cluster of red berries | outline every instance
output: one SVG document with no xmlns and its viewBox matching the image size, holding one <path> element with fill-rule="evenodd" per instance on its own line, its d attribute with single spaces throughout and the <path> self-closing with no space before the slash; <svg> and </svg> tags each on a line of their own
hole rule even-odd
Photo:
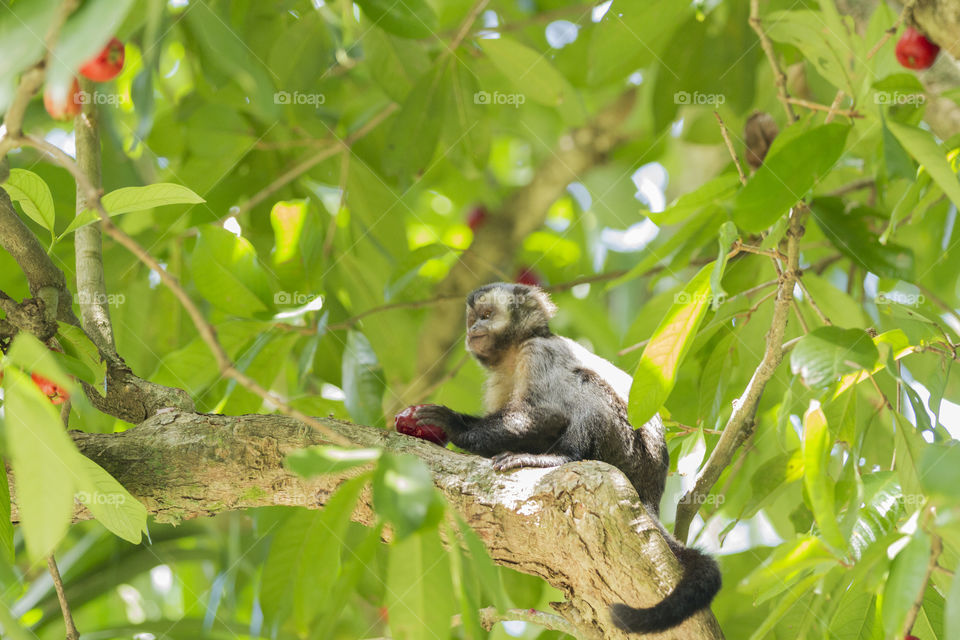
<svg viewBox="0 0 960 640">
<path fill-rule="evenodd" d="M 125 55 L 125 48 L 123 43 L 114 36 L 98 55 L 84 64 L 79 70 L 81 75 L 94 82 L 106 82 L 117 76 L 123 67 Z M 65 120 L 80 114 L 83 102 L 78 81 L 75 77 L 67 97 L 62 101 L 57 101 L 49 91 L 44 92 L 44 105 L 48 113 L 55 119 Z"/>
</svg>

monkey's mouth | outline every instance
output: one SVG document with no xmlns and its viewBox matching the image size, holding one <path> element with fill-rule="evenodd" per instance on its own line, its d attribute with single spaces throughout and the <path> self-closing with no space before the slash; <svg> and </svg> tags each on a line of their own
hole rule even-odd
<svg viewBox="0 0 960 640">
<path fill-rule="evenodd" d="M 467 336 L 468 341 L 474 341 L 481 338 L 484 338 L 489 334 L 485 333 L 468 333 Z"/>
</svg>

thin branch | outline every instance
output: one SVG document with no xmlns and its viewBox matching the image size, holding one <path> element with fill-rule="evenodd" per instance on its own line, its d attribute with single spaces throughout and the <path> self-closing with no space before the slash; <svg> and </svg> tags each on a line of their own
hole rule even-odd
<svg viewBox="0 0 960 640">
<path fill-rule="evenodd" d="M 821 309 L 812 296 L 803 280 L 802 275 L 796 280 L 806 300 L 814 310 L 823 324 L 828 326 L 832 324 L 829 319 Z"/>
<path fill-rule="evenodd" d="M 749 24 L 757 34 L 760 40 L 761 46 L 768 60 L 773 73 L 778 96 L 786 114 L 788 123 L 793 123 L 798 119 L 792 108 L 786 86 L 786 76 L 780 68 L 774 50 L 772 42 L 763 29 L 761 20 L 759 16 L 759 0 L 750 0 L 750 14 L 748 20 Z"/>
<path fill-rule="evenodd" d="M 505 621 L 522 621 L 538 625 L 546 629 L 560 632 L 579 638 L 582 632 L 574 625 L 558 615 L 534 609 L 509 609 L 500 614 L 493 606 L 479 610 L 481 626 L 490 632 L 497 623 Z"/>
<path fill-rule="evenodd" d="M 931 534 L 931 551 L 923 582 L 901 628 L 901 632 L 897 637 L 905 637 L 910 633 L 920 610 L 923 604 L 924 598 L 931 575 L 942 552 L 943 547 L 941 537 L 935 534 Z"/>
<path fill-rule="evenodd" d="M 803 218 L 807 210 L 803 203 L 799 203 L 790 214 L 789 227 L 786 234 L 787 250 L 786 263 L 778 287 L 771 325 L 766 337 L 766 347 L 761 361 L 744 391 L 735 403 L 733 410 L 716 445 L 706 463 L 698 474 L 695 484 L 680 500 L 677 510 L 675 528 L 675 536 L 683 542 L 687 539 L 690 525 L 699 508 L 723 471 L 730 464 L 736 451 L 752 432 L 756 410 L 766 384 L 774 375 L 782 359 L 784 338 L 793 299 L 794 284 L 799 275 L 799 243 L 804 231 Z"/>
<path fill-rule="evenodd" d="M 460 45 L 469 33 L 470 29 L 477 18 L 489 2 L 489 0 L 477 0 L 472 8 L 462 23 L 458 32 L 447 47 L 445 54 L 452 54 Z"/>
<path fill-rule="evenodd" d="M 837 115 L 839 106 L 846 93 L 842 90 L 838 90 L 836 95 L 829 108 L 829 111 L 825 119 L 825 124 L 828 124 L 833 121 L 834 117 Z"/>
<path fill-rule="evenodd" d="M 805 334 L 809 333 L 809 327 L 803 315 L 795 298 L 794 298 L 791 305 L 803 332 Z"/>
<path fill-rule="evenodd" d="M 714 114 L 719 124 L 721 135 L 735 166 L 739 176 L 740 182 L 744 185 L 748 182 L 735 150 L 727 128 L 718 111 L 714 111 Z"/>
<path fill-rule="evenodd" d="M 52 578 L 57 596 L 65 623 L 65 634 L 66 640 L 79 640 L 80 636 L 74 622 L 69 604 L 66 598 L 62 579 L 53 554 L 47 557 L 48 570 Z"/>
<path fill-rule="evenodd" d="M 908 0 L 904 5 L 901 12 L 893 25 L 885 31 L 883 36 L 878 41 L 871 49 L 866 56 L 867 61 L 873 58 L 876 54 L 896 33 L 899 27 L 906 18 L 908 14 L 912 12 L 916 0 Z"/>
<path fill-rule="evenodd" d="M 915 284 L 921 292 L 938 306 L 955 319 L 960 326 L 960 315 L 955 308 L 952 307 L 928 288 L 920 284 Z"/>
<path fill-rule="evenodd" d="M 862 178 L 842 186 L 828 193 L 829 196 L 839 197 L 861 189 L 870 188 L 875 188 L 875 178 Z"/>
<path fill-rule="evenodd" d="M 789 97 L 786 98 L 787 102 L 813 110 L 828 112 L 828 118 L 832 119 L 833 115 L 842 115 L 851 119 L 858 118 L 863 118 L 864 116 L 854 109 L 839 109 L 834 106 L 839 104 L 838 98 L 842 98 L 844 92 L 840 91 L 835 99 L 833 104 L 829 106 L 799 98 Z"/>
<path fill-rule="evenodd" d="M 348 149 L 353 144 L 365 136 L 380 124 L 399 107 L 396 103 L 390 103 L 354 133 L 349 135 L 341 141 L 337 141 L 301 162 L 278 177 L 268 185 L 255 194 L 248 200 L 231 211 L 229 216 L 238 216 L 250 210 L 265 200 L 274 193 L 318 164 Z"/>
</svg>

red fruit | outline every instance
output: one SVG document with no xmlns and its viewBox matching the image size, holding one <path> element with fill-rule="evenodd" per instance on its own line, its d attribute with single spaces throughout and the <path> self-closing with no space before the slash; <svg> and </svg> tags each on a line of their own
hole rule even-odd
<svg viewBox="0 0 960 640">
<path fill-rule="evenodd" d="M 412 436 L 432 442 L 441 446 L 445 446 L 448 441 L 446 434 L 441 427 L 433 425 L 418 425 L 417 420 L 414 415 L 417 409 L 428 405 L 422 404 L 418 404 L 407 408 L 395 415 L 395 428 L 400 433 Z"/>
<path fill-rule="evenodd" d="M 123 43 L 114 37 L 107 44 L 101 52 L 94 58 L 86 62 L 80 69 L 80 73 L 90 80 L 97 82 L 102 82 L 110 80 L 117 76 L 123 67 L 125 55 L 125 48 Z"/>
<path fill-rule="evenodd" d="M 917 637 L 912 635 L 908 635 L 903 639 L 906 640 L 921 640 Z"/>
<path fill-rule="evenodd" d="M 67 120 L 77 115 L 81 112 L 83 102 L 78 81 L 75 78 L 67 94 L 66 99 L 60 104 L 56 103 L 50 91 L 45 91 L 43 98 L 45 108 L 51 117 L 58 120 Z"/>
<path fill-rule="evenodd" d="M 515 282 L 522 284 L 533 286 L 541 286 L 542 282 L 538 273 L 532 267 L 522 267 L 515 277 Z"/>
<path fill-rule="evenodd" d="M 45 395 L 49 398 L 52 404 L 57 405 L 62 404 L 68 400 L 69 396 L 68 392 L 58 385 L 36 373 L 32 373 L 31 377 L 34 382 L 41 391 Z"/>
<path fill-rule="evenodd" d="M 940 47 L 926 38 L 923 34 L 912 27 L 907 27 L 897 43 L 895 51 L 897 59 L 903 67 L 914 69 L 927 69 L 932 65 L 939 51 Z"/>
<path fill-rule="evenodd" d="M 467 217 L 467 225 L 475 232 L 482 226 L 485 224 L 488 215 L 485 206 L 479 205 L 471 210 Z"/>
</svg>

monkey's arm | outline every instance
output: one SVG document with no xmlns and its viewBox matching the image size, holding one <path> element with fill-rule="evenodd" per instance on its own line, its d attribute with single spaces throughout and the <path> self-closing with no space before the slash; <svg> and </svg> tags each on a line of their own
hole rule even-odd
<svg viewBox="0 0 960 640">
<path fill-rule="evenodd" d="M 539 407 L 509 405 L 502 410 L 480 417 L 460 413 L 440 405 L 428 405 L 418 409 L 415 415 L 419 422 L 442 427 L 455 445 L 470 452 L 488 457 L 507 452 L 515 451 L 535 453 L 546 452 L 554 448 L 566 427 L 566 418 Z M 553 466 L 563 462 L 555 462 L 546 466 Z"/>
</svg>

